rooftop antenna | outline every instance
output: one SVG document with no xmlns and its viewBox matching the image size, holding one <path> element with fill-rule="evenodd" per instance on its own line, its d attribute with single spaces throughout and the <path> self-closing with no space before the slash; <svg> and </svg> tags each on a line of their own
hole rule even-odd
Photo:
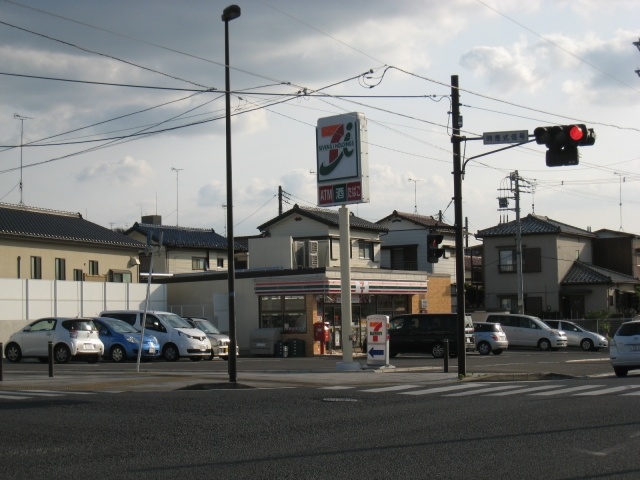
<svg viewBox="0 0 640 480">
<path fill-rule="evenodd" d="M 422 179 L 415 179 L 409 178 L 408 181 L 413 182 L 414 182 L 414 213 L 418 213 L 417 206 L 417 182 L 422 181 Z"/>
<path fill-rule="evenodd" d="M 619 198 L 620 220 L 620 224 L 619 231 L 623 231 L 622 218 L 622 183 L 626 181 L 626 178 L 622 176 L 624 175 L 621 173 L 614 172 L 614 175 L 617 175 L 619 178 Z"/>
<path fill-rule="evenodd" d="M 20 198 L 19 205 L 24 206 L 23 199 L 23 139 L 24 121 L 33 118 L 24 116 L 14 113 L 14 119 L 21 120 L 21 131 L 20 154 L 20 179 L 19 186 Z"/>
<path fill-rule="evenodd" d="M 171 167 L 171 170 L 176 172 L 176 226 L 180 225 L 179 224 L 179 209 L 178 211 L 179 205 L 178 195 L 179 187 L 179 172 L 185 169 L 179 168 Z"/>
</svg>

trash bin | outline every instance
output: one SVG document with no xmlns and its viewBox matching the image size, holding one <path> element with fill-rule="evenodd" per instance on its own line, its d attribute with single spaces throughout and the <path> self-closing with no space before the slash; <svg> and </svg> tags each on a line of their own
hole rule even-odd
<svg viewBox="0 0 640 480">
<path fill-rule="evenodd" d="M 264 355 L 273 356 L 275 353 L 275 347 L 276 343 L 281 342 L 281 332 L 279 328 L 259 328 L 253 330 L 250 335 L 250 355 Z"/>
<path fill-rule="evenodd" d="M 275 343 L 273 353 L 275 357 L 288 357 L 289 355 L 289 348 L 287 344 L 287 343 L 279 341 Z"/>
<path fill-rule="evenodd" d="M 287 342 L 289 347 L 288 352 L 289 357 L 305 357 L 305 341 L 300 339 L 291 339 Z"/>
</svg>

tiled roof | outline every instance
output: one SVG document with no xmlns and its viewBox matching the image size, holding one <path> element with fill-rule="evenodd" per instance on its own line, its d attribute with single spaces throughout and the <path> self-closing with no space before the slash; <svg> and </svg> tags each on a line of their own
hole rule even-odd
<svg viewBox="0 0 640 480">
<path fill-rule="evenodd" d="M 561 282 L 562 285 L 604 284 L 610 285 L 615 284 L 640 284 L 640 281 L 630 276 L 604 268 L 581 262 L 575 261 Z"/>
<path fill-rule="evenodd" d="M 382 222 L 396 218 L 404 219 L 425 227 L 440 227 L 446 229 L 453 229 L 456 227 L 437 220 L 432 216 L 420 215 L 416 213 L 412 213 L 400 212 L 394 209 L 393 213 L 377 222 L 378 224 Z"/>
<path fill-rule="evenodd" d="M 83 219 L 81 214 L 66 212 L 2 203 L 0 207 L 0 236 L 24 237 L 57 241 L 78 242 L 140 249 L 145 248 L 143 244 L 127 236 Z"/>
<path fill-rule="evenodd" d="M 291 215 L 301 215 L 332 227 L 339 227 L 339 212 L 332 210 L 321 208 L 317 208 L 301 207 L 296 204 L 293 208 L 257 227 L 261 232 Z M 387 228 L 381 226 L 363 219 L 351 214 L 349 222 L 351 229 L 369 230 L 379 232 L 388 232 Z"/>
<path fill-rule="evenodd" d="M 140 223 L 136 222 L 126 233 L 129 234 L 134 231 L 145 236 L 150 232 L 152 241 L 159 242 L 161 232 L 163 235 L 162 245 L 166 247 L 192 248 L 196 248 L 216 250 L 227 250 L 227 238 L 216 233 L 213 229 L 206 229 L 159 225 Z M 246 247 L 238 242 L 234 242 L 236 251 L 247 251 Z"/>
<path fill-rule="evenodd" d="M 521 229 L 522 235 L 549 234 L 567 234 L 585 236 L 595 238 L 596 236 L 594 233 L 553 220 L 545 216 L 530 214 L 521 219 Z M 476 238 L 508 236 L 512 236 L 516 234 L 516 220 L 478 231 Z"/>
</svg>

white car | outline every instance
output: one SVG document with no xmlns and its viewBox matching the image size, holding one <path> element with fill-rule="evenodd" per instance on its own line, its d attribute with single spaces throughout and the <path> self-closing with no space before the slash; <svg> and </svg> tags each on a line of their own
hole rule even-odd
<svg viewBox="0 0 640 480">
<path fill-rule="evenodd" d="M 474 324 L 474 334 L 476 350 L 482 355 L 487 355 L 491 353 L 498 355 L 508 348 L 508 340 L 506 335 L 502 329 L 500 324 L 494 323 L 478 322 Z"/>
<path fill-rule="evenodd" d="M 537 317 L 526 315 L 503 313 L 492 313 L 487 316 L 486 322 L 493 323 L 499 323 L 507 336 L 510 347 L 537 347 L 541 350 L 545 351 L 550 350 L 556 350 L 567 346 L 567 337 L 564 331 L 552 329 Z"/>
<path fill-rule="evenodd" d="M 640 320 L 624 323 L 619 327 L 609 345 L 610 362 L 617 377 L 622 377 L 626 376 L 629 370 L 640 369 Z"/>
<path fill-rule="evenodd" d="M 18 362 L 23 358 L 37 358 L 42 362 L 48 362 L 48 343 L 52 342 L 54 360 L 58 363 L 67 363 L 72 357 L 85 359 L 89 363 L 96 363 L 104 352 L 104 346 L 99 337 L 97 327 L 91 319 L 81 318 L 70 318 L 52 317 L 37 320 L 24 327 L 21 331 L 12 334 L 5 348 L 5 356 L 11 362 Z"/>
<path fill-rule="evenodd" d="M 544 322 L 552 328 L 564 331 L 567 337 L 568 346 L 573 347 L 580 347 L 585 351 L 597 351 L 601 348 L 605 348 L 609 345 L 607 339 L 603 336 L 593 332 L 588 331 L 572 322 L 561 320 L 544 320 Z"/>
</svg>

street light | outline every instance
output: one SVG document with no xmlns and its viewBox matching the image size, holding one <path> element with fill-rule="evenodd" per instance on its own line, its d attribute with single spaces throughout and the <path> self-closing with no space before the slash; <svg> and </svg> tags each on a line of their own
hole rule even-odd
<svg viewBox="0 0 640 480">
<path fill-rule="evenodd" d="M 185 170 L 173 167 L 172 166 L 171 170 L 176 172 L 176 226 L 180 225 L 179 224 L 179 172 L 183 170 Z"/>
<path fill-rule="evenodd" d="M 230 339 L 228 365 L 229 379 L 230 383 L 237 383 L 237 371 L 236 367 L 237 351 L 235 308 L 235 274 L 234 251 L 233 210 L 232 179 L 231 130 L 230 74 L 229 59 L 229 42 L 228 25 L 230 21 L 240 17 L 241 13 L 240 7 L 236 5 L 230 5 L 224 9 L 221 18 L 225 25 L 225 69 L 226 125 L 226 170 L 227 206 L 227 254 L 228 284 L 229 337 Z"/>
</svg>

